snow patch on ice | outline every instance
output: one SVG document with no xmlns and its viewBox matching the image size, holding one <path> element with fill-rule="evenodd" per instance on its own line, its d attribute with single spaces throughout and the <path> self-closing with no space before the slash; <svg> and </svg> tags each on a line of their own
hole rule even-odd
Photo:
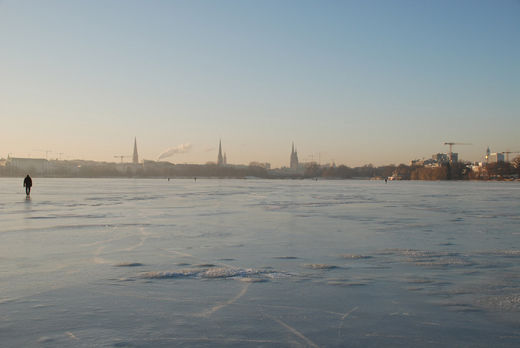
<svg viewBox="0 0 520 348">
<path fill-rule="evenodd" d="M 247 268 L 247 269 L 240 268 L 220 267 L 213 266 L 209 268 L 203 269 L 198 268 L 196 269 L 191 268 L 172 271 L 147 272 L 140 274 L 139 278 L 150 279 L 192 278 L 205 279 L 236 279 L 246 281 L 255 282 L 264 281 L 278 277 L 281 277 L 282 273 L 271 270 Z M 250 280 L 243 280 L 245 279 L 252 279 Z"/>
<path fill-rule="evenodd" d="M 159 279 L 178 278 L 182 278 L 191 277 L 195 276 L 201 272 L 198 270 L 185 269 L 183 270 L 174 271 L 146 272 L 141 274 L 140 276 L 141 278 L 150 279 Z"/>
<path fill-rule="evenodd" d="M 520 250 L 493 250 L 491 251 L 483 251 L 477 252 L 477 254 L 482 255 L 496 256 L 513 257 L 520 257 Z"/>
<path fill-rule="evenodd" d="M 483 307 L 501 311 L 507 311 L 511 312 L 515 311 L 520 311 L 520 293 L 514 293 L 516 294 L 502 295 L 492 296 L 479 300 L 477 303 Z"/>
<path fill-rule="evenodd" d="M 346 259 L 350 259 L 354 260 L 361 259 L 367 259 L 371 258 L 371 256 L 358 254 L 341 254 L 340 257 Z"/>
</svg>

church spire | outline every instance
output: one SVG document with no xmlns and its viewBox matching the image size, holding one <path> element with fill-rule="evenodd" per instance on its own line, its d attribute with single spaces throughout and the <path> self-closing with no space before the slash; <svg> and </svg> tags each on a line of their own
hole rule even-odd
<svg viewBox="0 0 520 348">
<path fill-rule="evenodd" d="M 217 165 L 221 166 L 224 165 L 224 159 L 222 153 L 221 139 L 220 141 L 219 139 L 219 150 L 218 154 Z"/>
<path fill-rule="evenodd" d="M 298 169 L 299 165 L 298 157 L 297 152 L 294 147 L 294 142 L 292 142 L 292 147 L 290 159 L 290 168 L 293 169 Z"/>
<path fill-rule="evenodd" d="M 131 161 L 135 164 L 138 164 L 139 163 L 138 160 L 138 153 L 137 149 L 136 136 L 134 139 L 134 144 L 133 157 L 133 161 Z"/>
</svg>

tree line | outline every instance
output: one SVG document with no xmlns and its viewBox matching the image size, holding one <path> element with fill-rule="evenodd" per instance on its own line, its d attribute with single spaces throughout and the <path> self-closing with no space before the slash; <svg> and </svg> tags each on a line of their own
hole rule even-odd
<svg viewBox="0 0 520 348">
<path fill-rule="evenodd" d="M 520 177 L 520 155 L 511 162 L 501 162 L 485 164 L 475 170 L 468 165 L 461 162 L 451 163 L 446 163 L 435 167 L 431 166 L 405 165 L 406 164 L 392 165 L 388 165 L 376 167 L 369 164 L 361 167 L 352 168 L 342 165 L 335 167 L 321 167 L 316 164 L 308 166 L 305 171 L 303 176 L 307 178 L 319 178 L 317 177 L 330 178 L 348 179 L 357 178 L 378 178 L 382 179 L 392 177 L 403 180 L 500 180 Z"/>
<path fill-rule="evenodd" d="M 59 165 L 55 165 L 48 172 L 37 174 L 35 176 L 58 177 L 80 177 L 84 178 L 103 177 L 212 177 L 223 178 L 236 178 L 253 177 L 274 179 L 279 178 L 314 178 L 337 179 L 374 178 L 382 179 L 392 177 L 402 180 L 499 180 L 520 177 L 520 155 L 511 162 L 504 162 L 490 163 L 474 170 L 469 166 L 461 162 L 451 164 L 446 163 L 436 167 L 400 164 L 396 165 L 386 165 L 377 167 L 370 164 L 358 167 L 349 167 L 344 165 L 334 166 L 321 166 L 316 163 L 307 164 L 303 170 L 298 172 L 279 170 L 271 170 L 259 165 L 252 164 L 248 166 L 220 166 L 211 163 L 202 165 L 196 164 L 174 164 L 167 162 L 152 162 L 136 165 L 129 164 L 125 166 L 113 163 L 97 162 L 68 163 L 62 160 Z M 27 170 L 6 166 L 0 166 L 0 176 L 18 177 L 27 175 Z"/>
</svg>

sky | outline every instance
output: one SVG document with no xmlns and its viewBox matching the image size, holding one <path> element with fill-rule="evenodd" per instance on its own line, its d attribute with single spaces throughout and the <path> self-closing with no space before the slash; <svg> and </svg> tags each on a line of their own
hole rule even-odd
<svg viewBox="0 0 520 348">
<path fill-rule="evenodd" d="M 333 162 L 350 166 L 397 164 L 447 151 L 446 141 L 472 144 L 453 147 L 463 160 L 480 161 L 489 145 L 492 151 L 520 151 L 520 0 L 322 1 L 294 0 L 228 1 L 38 0 L 0 0 L 0 156 L 120 161 L 114 156 L 131 155 L 136 137 L 140 159 L 157 160 L 163 153 L 171 153 L 167 160 L 176 163 L 204 163 L 216 160 L 219 139 L 230 163 L 269 162 L 273 167 L 288 166 L 292 141 L 297 148 L 300 161 Z"/>
</svg>

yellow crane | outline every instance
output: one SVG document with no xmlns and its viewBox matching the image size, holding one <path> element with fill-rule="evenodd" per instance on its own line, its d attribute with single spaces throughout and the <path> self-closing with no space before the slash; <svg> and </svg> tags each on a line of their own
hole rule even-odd
<svg viewBox="0 0 520 348">
<path fill-rule="evenodd" d="M 449 158 L 450 164 L 453 160 L 453 156 L 452 147 L 455 145 L 473 145 L 469 143 L 447 142 L 444 142 L 444 145 L 449 145 L 449 151 L 448 156 L 449 154 Z"/>
</svg>

